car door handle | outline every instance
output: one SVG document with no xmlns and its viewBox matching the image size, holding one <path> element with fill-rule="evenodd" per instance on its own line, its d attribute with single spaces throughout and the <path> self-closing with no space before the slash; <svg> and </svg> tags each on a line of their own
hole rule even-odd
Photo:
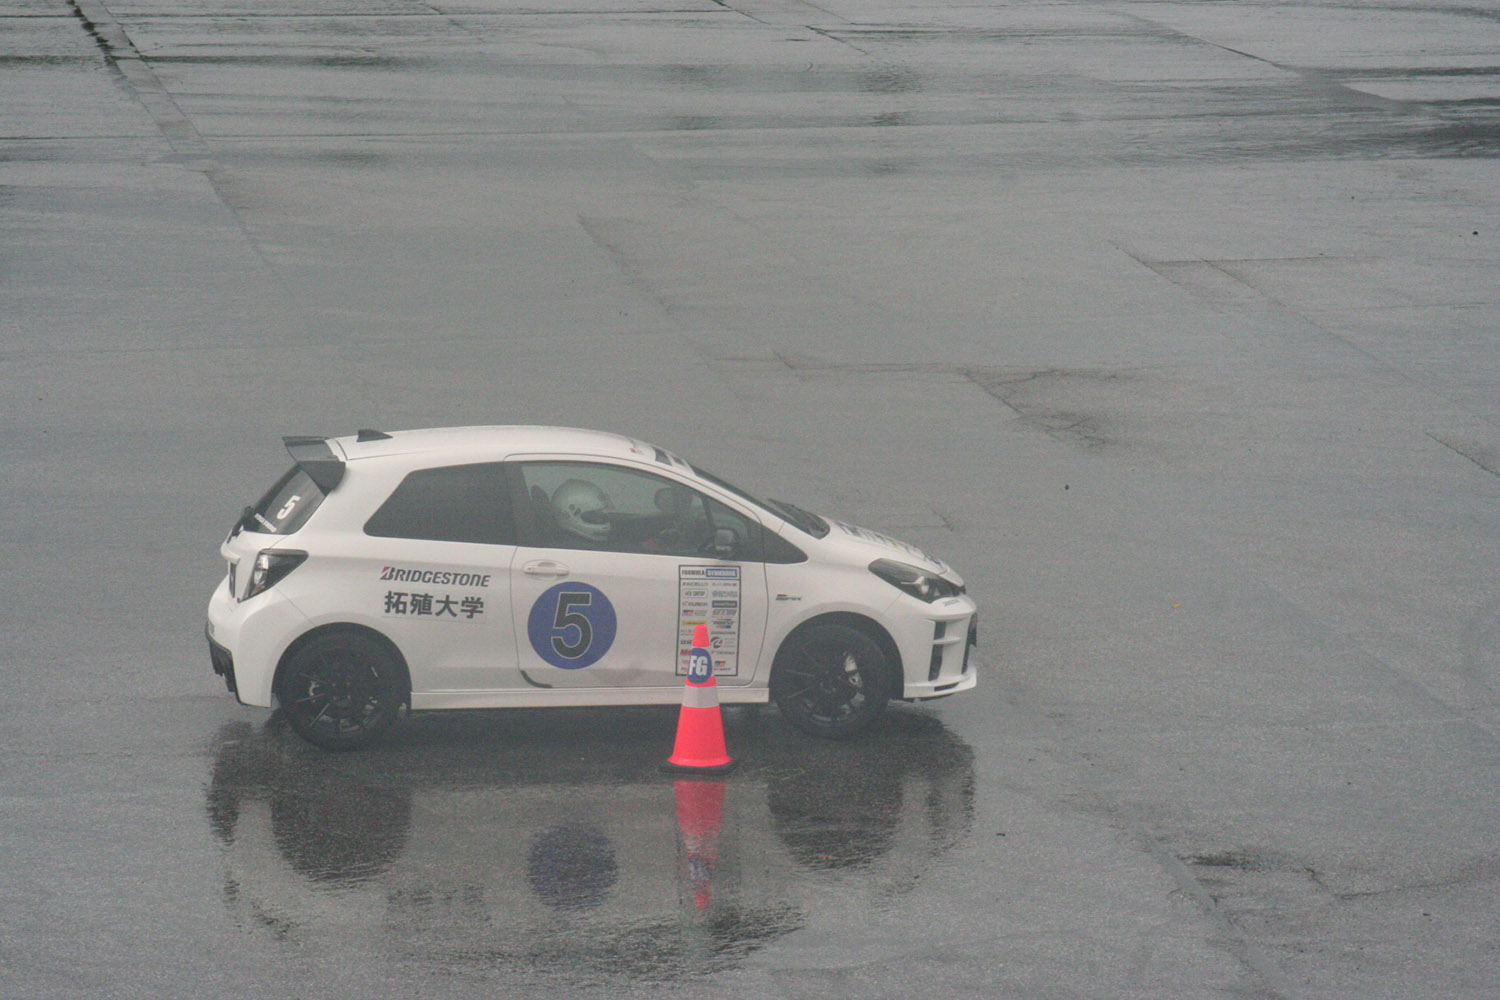
<svg viewBox="0 0 1500 1000">
<path fill-rule="evenodd" d="M 568 576 L 570 571 L 566 565 L 550 560 L 538 560 L 524 564 L 521 571 L 528 576 L 538 578 L 560 578 Z"/>
</svg>

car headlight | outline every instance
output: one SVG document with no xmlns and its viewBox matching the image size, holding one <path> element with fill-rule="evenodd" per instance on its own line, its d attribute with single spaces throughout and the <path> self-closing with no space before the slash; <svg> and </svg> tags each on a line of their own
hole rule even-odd
<svg viewBox="0 0 1500 1000">
<path fill-rule="evenodd" d="M 941 599 L 958 596 L 964 592 L 963 587 L 943 577 L 914 566 L 888 559 L 878 559 L 869 565 L 869 570 L 877 576 L 902 591 L 927 603 L 932 603 Z"/>
<path fill-rule="evenodd" d="M 307 552 L 296 550 L 262 550 L 255 557 L 246 593 L 241 600 L 247 600 L 275 586 L 307 558 Z"/>
</svg>

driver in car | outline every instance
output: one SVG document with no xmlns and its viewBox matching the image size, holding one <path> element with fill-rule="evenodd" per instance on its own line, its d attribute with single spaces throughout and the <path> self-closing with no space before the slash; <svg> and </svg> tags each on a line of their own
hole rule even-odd
<svg viewBox="0 0 1500 1000">
<path fill-rule="evenodd" d="M 590 548 L 604 548 L 609 539 L 611 526 L 609 515 L 615 508 L 605 492 L 595 484 L 579 479 L 571 479 L 560 485 L 553 493 L 552 502 L 559 526 L 564 530 L 589 544 Z"/>
</svg>

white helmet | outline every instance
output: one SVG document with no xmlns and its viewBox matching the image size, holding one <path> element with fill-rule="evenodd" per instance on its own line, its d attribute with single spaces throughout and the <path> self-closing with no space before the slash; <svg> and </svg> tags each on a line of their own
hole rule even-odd
<svg viewBox="0 0 1500 1000">
<path fill-rule="evenodd" d="M 552 503 L 557 515 L 558 522 L 562 528 L 580 537 L 593 542 L 603 542 L 608 536 L 611 528 L 606 513 L 614 509 L 609 497 L 595 484 L 579 479 L 572 479 L 561 484 L 552 494 Z"/>
</svg>

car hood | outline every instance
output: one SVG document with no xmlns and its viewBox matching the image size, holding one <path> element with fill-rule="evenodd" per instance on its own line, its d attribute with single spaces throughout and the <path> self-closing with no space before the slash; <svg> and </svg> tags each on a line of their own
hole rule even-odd
<svg viewBox="0 0 1500 1000">
<path fill-rule="evenodd" d="M 830 530 L 824 541 L 835 543 L 856 558 L 866 558 L 870 561 L 879 558 L 890 558 L 957 581 L 957 576 L 947 564 L 912 545 L 879 532 L 844 522 L 829 520 Z"/>
</svg>

